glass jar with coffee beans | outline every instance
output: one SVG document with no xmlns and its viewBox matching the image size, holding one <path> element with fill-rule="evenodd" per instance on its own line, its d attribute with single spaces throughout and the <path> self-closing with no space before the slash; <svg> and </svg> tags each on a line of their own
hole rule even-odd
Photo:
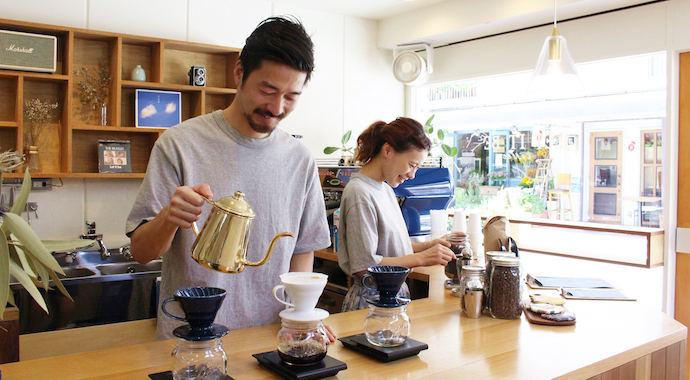
<svg viewBox="0 0 690 380">
<path fill-rule="evenodd" d="M 492 262 L 494 258 L 499 256 L 506 257 L 515 257 L 514 253 L 506 251 L 490 251 L 485 253 L 485 277 L 486 289 L 484 301 L 484 307 L 487 311 L 490 306 L 491 301 L 490 286 L 489 288 L 491 274 L 494 266 Z"/>
<path fill-rule="evenodd" d="M 522 275 L 520 262 L 520 258 L 499 256 L 493 258 L 493 268 L 490 280 L 490 291 L 491 297 L 490 312 L 492 317 L 502 319 L 515 319 L 520 317 L 522 313 Z"/>
</svg>

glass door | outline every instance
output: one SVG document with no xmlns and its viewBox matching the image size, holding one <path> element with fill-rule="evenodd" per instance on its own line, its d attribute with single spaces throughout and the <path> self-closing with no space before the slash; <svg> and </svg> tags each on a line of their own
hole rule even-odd
<svg viewBox="0 0 690 380">
<path fill-rule="evenodd" d="M 593 222 L 621 224 L 621 201 L 622 149 L 622 132 L 592 132 L 590 136 L 590 175 L 589 220 Z"/>
</svg>

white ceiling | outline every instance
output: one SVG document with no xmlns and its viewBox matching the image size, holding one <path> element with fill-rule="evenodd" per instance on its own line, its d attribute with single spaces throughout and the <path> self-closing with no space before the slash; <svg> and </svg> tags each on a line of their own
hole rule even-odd
<svg viewBox="0 0 690 380">
<path fill-rule="evenodd" d="M 325 12 L 375 20 L 379 21 L 380 32 L 385 35 L 379 39 L 380 46 L 385 47 L 397 44 L 423 41 L 435 46 L 517 30 L 554 22 L 554 0 L 271 0 L 272 2 Z M 557 17 L 559 21 L 590 15 L 641 4 L 668 0 L 557 0 Z M 385 36 L 387 30 L 392 27 L 394 36 Z M 432 23 L 436 25 L 421 27 L 420 25 Z"/>
<path fill-rule="evenodd" d="M 415 10 L 446 1 L 447 0 L 270 0 L 274 3 L 287 4 L 309 9 L 350 16 L 369 19 L 379 20 Z"/>
</svg>

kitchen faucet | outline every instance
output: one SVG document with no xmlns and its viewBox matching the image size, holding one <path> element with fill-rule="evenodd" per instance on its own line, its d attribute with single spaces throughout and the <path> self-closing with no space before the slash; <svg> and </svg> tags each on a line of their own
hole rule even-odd
<svg viewBox="0 0 690 380">
<path fill-rule="evenodd" d="M 86 220 L 86 224 L 87 228 L 87 233 L 83 235 L 80 235 L 80 239 L 90 239 L 95 240 L 98 244 L 102 259 L 105 260 L 110 257 L 110 253 L 106 247 L 102 239 L 104 235 L 96 233 L 96 225 L 95 221 Z"/>
</svg>

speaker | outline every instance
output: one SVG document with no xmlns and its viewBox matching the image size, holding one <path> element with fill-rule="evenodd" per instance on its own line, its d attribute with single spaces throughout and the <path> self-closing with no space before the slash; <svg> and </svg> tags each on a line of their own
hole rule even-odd
<svg viewBox="0 0 690 380">
<path fill-rule="evenodd" d="M 57 44 L 57 37 L 49 35 L 45 35 L 4 30 L 0 30 L 0 69 L 20 70 L 29 71 L 53 73 L 56 71 Z"/>
<path fill-rule="evenodd" d="M 206 71 L 204 66 L 192 66 L 188 74 L 190 78 L 190 85 L 195 86 L 206 86 Z"/>
</svg>

